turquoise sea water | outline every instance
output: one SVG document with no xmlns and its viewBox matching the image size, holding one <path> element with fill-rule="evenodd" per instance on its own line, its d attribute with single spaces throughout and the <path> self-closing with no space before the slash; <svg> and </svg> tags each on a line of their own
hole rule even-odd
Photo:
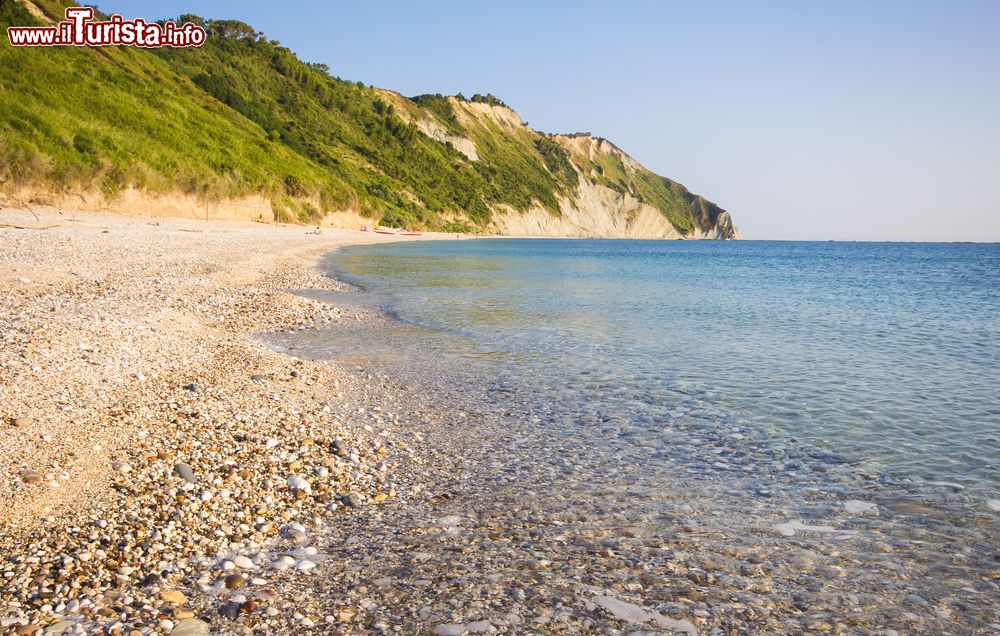
<svg viewBox="0 0 1000 636">
<path fill-rule="evenodd" d="M 849 462 L 912 484 L 948 482 L 979 506 L 1000 495 L 1000 245 L 779 242 L 704 242 L 513 240 L 407 243 L 347 249 L 330 258 L 329 265 L 403 322 L 399 330 L 363 347 L 409 358 L 407 364 L 447 365 L 448 351 L 459 353 L 464 374 L 508 378 L 533 396 L 558 396 L 563 418 L 615 418 L 658 428 L 677 418 L 678 407 L 698 405 L 696 417 L 819 448 L 837 462 Z"/>
</svg>

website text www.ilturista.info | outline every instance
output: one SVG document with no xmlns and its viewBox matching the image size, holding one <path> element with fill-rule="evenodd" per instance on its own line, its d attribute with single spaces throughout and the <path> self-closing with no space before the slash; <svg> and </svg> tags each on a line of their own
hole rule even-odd
<svg viewBox="0 0 1000 636">
<path fill-rule="evenodd" d="M 47 46 L 104 46 L 113 45 L 136 46 L 145 48 L 168 47 L 200 47 L 206 39 L 205 29 L 190 22 L 178 27 L 172 20 L 162 24 L 147 22 L 141 19 L 125 20 L 119 15 L 112 15 L 108 21 L 93 21 L 94 9 L 90 7 L 66 7 L 64 20 L 53 26 L 12 26 L 7 29 L 9 41 L 12 46 L 42 47 Z"/>
</svg>

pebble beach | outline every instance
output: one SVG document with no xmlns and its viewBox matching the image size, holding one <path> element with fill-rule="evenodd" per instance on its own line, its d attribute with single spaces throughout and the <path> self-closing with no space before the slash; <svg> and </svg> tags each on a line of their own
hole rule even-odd
<svg viewBox="0 0 1000 636">
<path fill-rule="evenodd" d="M 344 243 L 386 239 L 370 233 L 335 231 L 330 235 L 308 235 L 307 228 L 140 218 L 45 210 L 0 210 L 0 281 L 4 300 L 0 307 L 0 413 L 4 425 L 0 443 L 0 633 L 206 634 L 216 621 L 215 633 L 250 632 L 276 619 L 303 628 L 311 620 L 274 594 L 275 578 L 306 576 L 322 562 L 309 538 L 314 528 L 397 496 L 389 461 L 412 451 L 380 426 L 375 397 L 362 384 L 323 364 L 309 364 L 270 351 L 250 334 L 367 319 L 282 290 L 336 287 L 312 267 L 318 255 Z M 347 615 L 336 616 L 338 624 L 351 624 Z"/>
<path fill-rule="evenodd" d="M 1000 632 L 999 583 L 993 518 L 981 512 L 964 516 L 958 530 L 922 500 L 876 498 L 880 475 L 853 475 L 842 461 L 815 462 L 792 448 L 774 448 L 749 429 L 668 428 L 656 447 L 641 442 L 630 423 L 608 417 L 561 424 L 558 403 L 570 399 L 538 378 L 520 386 L 492 379 L 461 382 L 462 366 L 400 373 L 390 365 L 307 346 L 311 338 L 329 347 L 330 334 L 374 333 L 394 321 L 374 306 L 338 301 L 352 289 L 317 269 L 323 255 L 347 244 L 399 239 L 370 233 L 231 223 L 43 211 L 0 210 L 0 339 L 0 446 L 0 633 L 23 634 L 550 634 L 979 634 Z M 741 491 L 716 491 L 705 484 L 793 463 L 804 473 L 816 467 L 794 515 L 775 503 L 783 486 L 778 479 L 753 503 Z M 650 475 L 642 465 L 659 458 L 675 468 Z M 753 508 L 753 524 L 724 510 Z M 928 523 L 904 527 L 897 519 L 917 514 Z"/>
</svg>

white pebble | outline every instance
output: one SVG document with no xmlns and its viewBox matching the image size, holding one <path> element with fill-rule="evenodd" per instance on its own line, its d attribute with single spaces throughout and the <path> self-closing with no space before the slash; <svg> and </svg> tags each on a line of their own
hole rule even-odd
<svg viewBox="0 0 1000 636">
<path fill-rule="evenodd" d="M 287 479 L 287 486 L 293 490 L 300 490 L 308 494 L 311 492 L 311 486 L 307 480 L 303 477 L 298 475 L 293 475 Z"/>
<path fill-rule="evenodd" d="M 273 562 L 273 567 L 278 570 L 282 571 L 286 570 L 294 564 L 295 560 L 291 556 L 285 555 L 280 557 Z"/>
<path fill-rule="evenodd" d="M 850 500 L 843 502 L 843 507 L 848 514 L 859 514 L 877 508 L 876 504 L 870 502 L 866 502 L 858 500 Z"/>
</svg>

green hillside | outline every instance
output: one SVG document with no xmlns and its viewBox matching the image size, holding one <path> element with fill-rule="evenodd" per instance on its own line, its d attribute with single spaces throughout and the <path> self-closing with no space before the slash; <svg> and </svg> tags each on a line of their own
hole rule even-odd
<svg viewBox="0 0 1000 636">
<path fill-rule="evenodd" d="M 557 216 L 574 198 L 581 177 L 634 196 L 656 207 L 682 234 L 713 225 L 719 209 L 672 182 L 642 169 L 628 174 L 615 155 L 575 158 L 558 139 L 529 129 L 494 96 L 466 98 L 423 95 L 411 99 L 332 76 L 326 66 L 301 62 L 291 51 L 241 22 L 179 17 L 204 25 L 210 37 L 199 49 L 75 48 L 14 48 L 4 39 L 0 54 L 0 182 L 5 186 L 31 184 L 58 192 L 97 188 L 109 198 L 128 186 L 155 192 L 179 191 L 212 200 L 256 194 L 268 197 L 278 218 L 311 221 L 335 210 L 354 209 L 385 226 L 453 230 L 488 229 L 499 205 L 522 211 L 540 207 Z M 18 0 L 0 0 L 0 26 L 41 24 Z M 428 125 L 474 145 L 477 156 L 470 158 L 448 140 L 424 134 Z M 61 19 L 64 5 L 58 0 L 35 0 L 34 5 L 52 19 Z M 494 113 L 515 118 L 513 125 Z"/>
</svg>

